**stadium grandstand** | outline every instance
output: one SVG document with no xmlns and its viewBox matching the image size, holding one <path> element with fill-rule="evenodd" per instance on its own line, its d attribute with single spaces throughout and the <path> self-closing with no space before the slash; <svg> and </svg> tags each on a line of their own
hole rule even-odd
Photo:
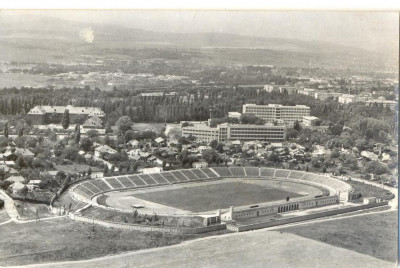
<svg viewBox="0 0 400 268">
<path fill-rule="evenodd" d="M 281 169 L 250 167 L 214 167 L 212 168 L 190 169 L 167 171 L 159 173 L 148 174 L 128 175 L 102 178 L 84 181 L 73 186 L 70 191 L 78 200 L 83 201 L 90 202 L 93 197 L 106 192 L 158 186 L 185 183 L 204 181 L 227 178 L 249 178 L 272 179 L 282 179 L 298 181 L 300 183 L 310 184 L 328 188 L 331 195 L 338 194 L 350 194 L 352 190 L 351 186 L 344 182 L 326 175 L 321 175 L 299 171 Z"/>
</svg>

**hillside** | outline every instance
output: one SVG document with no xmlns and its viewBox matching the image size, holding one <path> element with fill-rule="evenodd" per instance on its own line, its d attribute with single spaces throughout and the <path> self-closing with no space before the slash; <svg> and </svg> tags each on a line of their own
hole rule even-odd
<svg viewBox="0 0 400 268">
<path fill-rule="evenodd" d="M 397 60 L 384 54 L 379 55 L 362 49 L 343 46 L 325 42 L 307 41 L 292 39 L 263 38 L 221 33 L 161 33 L 112 25 L 88 24 L 47 17 L 38 17 L 28 16 L 12 20 L 0 14 L 0 60 L 11 61 L 70 61 L 82 54 L 102 54 L 104 48 L 109 49 L 117 54 L 121 54 L 120 49 L 128 50 L 144 48 L 184 50 L 190 49 L 200 51 L 209 59 L 220 63 L 249 64 L 271 64 L 289 66 L 307 66 L 311 64 L 316 66 L 355 67 L 359 65 L 373 64 L 372 68 L 397 64 Z M 92 43 L 87 43 L 80 38 L 80 31 L 89 27 L 93 31 L 94 39 Z"/>
</svg>

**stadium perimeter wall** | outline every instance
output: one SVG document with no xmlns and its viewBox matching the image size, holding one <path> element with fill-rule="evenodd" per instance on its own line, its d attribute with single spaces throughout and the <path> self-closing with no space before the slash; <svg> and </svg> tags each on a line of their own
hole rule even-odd
<svg viewBox="0 0 400 268">
<path fill-rule="evenodd" d="M 129 230 L 133 230 L 145 232 L 159 232 L 179 234 L 196 234 L 215 231 L 226 229 L 226 224 L 218 224 L 209 226 L 194 228 L 183 228 L 185 227 L 179 228 L 172 227 L 152 226 L 138 225 L 119 223 L 99 220 L 80 216 L 70 213 L 69 218 L 73 220 L 87 223 L 100 225 L 107 228 L 115 228 Z"/>
<path fill-rule="evenodd" d="M 339 214 L 353 212 L 359 210 L 372 208 L 381 206 L 388 205 L 388 201 L 384 201 L 379 203 L 369 204 L 357 206 L 332 210 L 320 212 L 302 216 L 298 216 L 290 218 L 279 220 L 264 222 L 257 223 L 239 226 L 235 225 L 235 223 L 229 223 L 225 226 L 228 230 L 236 232 L 240 232 L 258 229 L 265 228 L 297 222 L 310 220 L 323 217 L 331 216 Z"/>
<path fill-rule="evenodd" d="M 221 218 L 225 220 L 252 218 L 256 217 L 276 214 L 287 211 L 292 211 L 302 209 L 306 209 L 325 206 L 339 203 L 339 198 L 336 194 L 336 196 L 331 196 L 316 198 L 306 198 L 303 200 L 297 200 L 290 202 L 270 202 L 273 204 L 268 204 L 260 207 L 244 209 L 234 210 L 232 206 L 232 211 L 229 212 L 230 215 L 223 215 L 226 216 Z"/>
</svg>

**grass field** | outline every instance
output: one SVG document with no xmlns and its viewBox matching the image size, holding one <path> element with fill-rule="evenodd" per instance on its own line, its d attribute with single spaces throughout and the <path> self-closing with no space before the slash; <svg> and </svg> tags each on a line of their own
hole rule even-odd
<svg viewBox="0 0 400 268">
<path fill-rule="evenodd" d="M 8 221 L 10 219 L 5 209 L 3 208 L 1 209 L 0 210 L 0 223 Z"/>
<path fill-rule="evenodd" d="M 363 197 L 379 197 L 384 196 L 388 194 L 390 195 L 391 194 L 390 191 L 367 184 L 360 182 L 352 180 L 348 181 L 345 182 L 352 186 L 355 190 L 360 191 L 361 191 Z"/>
<path fill-rule="evenodd" d="M 299 226 L 280 229 L 280 231 L 294 234 L 329 244 L 335 246 L 344 248 L 375 257 L 386 261 L 395 262 L 397 259 L 397 236 L 398 222 L 397 211 L 369 215 L 359 216 L 351 218 L 342 219 Z"/>
<path fill-rule="evenodd" d="M 267 186 L 263 186 L 257 183 L 252 184 L 239 181 L 232 182 L 224 182 L 216 184 L 200 185 L 196 187 L 189 187 L 181 189 L 177 189 L 153 192 L 133 194 L 134 197 L 157 203 L 164 205 L 194 212 L 201 212 L 226 208 L 233 206 L 239 206 L 248 205 L 285 199 L 288 195 L 290 198 L 303 196 L 303 195 L 287 190 L 280 189 L 277 185 L 273 187 L 271 183 Z"/>
<path fill-rule="evenodd" d="M 92 227 L 92 225 L 74 221 L 64 218 L 49 221 L 35 222 L 23 224 L 8 223 L 0 227 L 1 233 L 6 235 L 0 235 L 0 266 L 21 265 L 54 261 L 79 260 L 97 257 L 129 251 L 177 244 L 183 241 L 228 232 L 224 230 L 217 232 L 195 235 L 177 235 L 154 232 L 142 232 L 129 230 L 109 229 L 98 226 Z"/>
</svg>

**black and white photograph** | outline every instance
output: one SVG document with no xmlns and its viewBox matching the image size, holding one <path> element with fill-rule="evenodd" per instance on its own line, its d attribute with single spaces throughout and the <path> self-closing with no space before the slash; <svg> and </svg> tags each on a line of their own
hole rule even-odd
<svg viewBox="0 0 400 268">
<path fill-rule="evenodd" d="M 194 268 L 245 267 L 283 268 L 288 267 L 395 268 L 398 262 L 398 165 L 399 11 L 271 10 L 62 9 L 0 9 L 0 267 L 107 267 L 190 267 Z"/>
</svg>

